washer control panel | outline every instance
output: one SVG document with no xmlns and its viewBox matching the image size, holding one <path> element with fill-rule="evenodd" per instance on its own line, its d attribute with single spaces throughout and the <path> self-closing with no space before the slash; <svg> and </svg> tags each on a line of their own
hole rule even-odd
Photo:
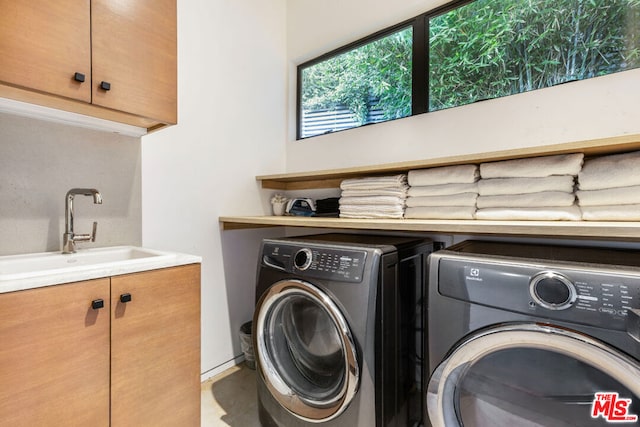
<svg viewBox="0 0 640 427">
<path fill-rule="evenodd" d="M 537 274 L 532 277 L 529 284 L 529 289 L 531 297 L 536 303 L 545 308 L 552 310 L 563 310 L 572 306 L 575 301 L 577 296 L 576 292 L 576 288 L 572 282 L 564 275 L 551 271 L 545 271 Z"/>
<path fill-rule="evenodd" d="M 303 271 L 308 269 L 312 265 L 313 261 L 313 254 L 311 250 L 307 248 L 302 248 L 297 251 L 293 259 L 294 267 L 299 270 Z"/>
<path fill-rule="evenodd" d="M 356 250 L 307 246 L 303 247 L 290 245 L 268 243 L 263 246 L 262 261 L 264 265 L 301 276 L 328 280 L 352 282 L 362 282 L 367 252 Z"/>
<path fill-rule="evenodd" d="M 579 279 L 574 282 L 577 290 L 577 296 L 576 309 L 582 310 L 588 312 L 594 312 L 617 316 L 627 316 L 627 310 L 640 308 L 640 286 L 638 286 L 638 278 L 634 281 L 620 277 L 612 276 L 605 279 L 587 280 Z"/>
</svg>

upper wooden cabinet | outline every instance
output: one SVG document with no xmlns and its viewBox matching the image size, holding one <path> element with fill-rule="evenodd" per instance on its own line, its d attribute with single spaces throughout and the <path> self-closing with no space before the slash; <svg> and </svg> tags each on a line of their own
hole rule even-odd
<svg viewBox="0 0 640 427">
<path fill-rule="evenodd" d="M 176 0 L 91 0 L 91 19 L 93 86 L 92 100 L 94 104 L 158 120 L 165 123 L 176 123 L 177 116 L 176 65 Z M 109 84 L 110 90 L 101 89 L 102 81 Z"/>
<path fill-rule="evenodd" d="M 26 1 L 0 0 L 0 54 L 1 58 L 0 80 L 6 83 L 39 91 L 87 102 L 91 102 L 91 55 L 90 0 L 60 0 L 56 1 L 34 0 Z M 86 81 L 82 83 L 74 80 L 75 73 L 84 74 Z"/>
<path fill-rule="evenodd" d="M 176 0 L 64 0 L 54 1 L 34 0 L 23 2 L 0 0 L 0 58 L 0 97 L 58 109 L 154 130 L 177 122 L 177 49 Z"/>
</svg>

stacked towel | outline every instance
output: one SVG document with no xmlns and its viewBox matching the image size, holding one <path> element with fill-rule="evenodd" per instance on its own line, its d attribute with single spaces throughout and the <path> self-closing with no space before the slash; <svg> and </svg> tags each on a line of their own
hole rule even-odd
<svg viewBox="0 0 640 427">
<path fill-rule="evenodd" d="M 492 208 L 478 209 L 476 213 L 476 218 L 482 220 L 508 220 L 553 221 L 561 220 L 566 221 L 579 221 L 581 218 L 581 212 L 579 206 L 573 205 L 566 207 L 541 207 L 519 208 Z"/>
<path fill-rule="evenodd" d="M 478 166 L 469 164 L 461 165 L 438 167 L 427 169 L 409 171 L 408 176 L 409 189 L 406 204 L 405 218 L 420 219 L 474 219 L 476 208 L 476 202 L 478 191 L 476 182 L 479 177 Z"/>
<path fill-rule="evenodd" d="M 640 221 L 640 151 L 635 152 L 605 156 L 586 160 L 583 168 L 578 177 L 579 189 L 576 193 L 579 205 L 582 211 L 582 219 L 587 220 L 614 221 Z"/>
<path fill-rule="evenodd" d="M 438 167 L 426 169 L 409 171 L 408 176 L 408 182 L 411 187 L 418 186 L 444 185 L 447 184 L 469 184 L 474 183 L 479 179 L 478 165 L 466 164 L 464 165 L 459 165 Z"/>
<path fill-rule="evenodd" d="M 480 176 L 483 178 L 540 177 L 547 177 L 555 175 L 576 175 L 580 172 L 583 162 L 584 156 L 581 152 L 572 154 L 558 155 L 531 158 L 527 158 L 485 163 L 480 164 Z"/>
<path fill-rule="evenodd" d="M 478 193 L 476 218 L 491 220 L 581 220 L 580 209 L 575 205 L 574 182 L 581 169 L 584 158 L 583 153 L 501 161 L 480 164 L 480 178 L 478 182 Z"/>
<path fill-rule="evenodd" d="M 349 179 L 343 180 L 340 186 L 341 190 L 341 196 L 339 201 L 340 209 L 340 217 L 347 218 L 403 218 L 407 193 L 407 175 L 401 174 L 390 176 Z"/>
</svg>

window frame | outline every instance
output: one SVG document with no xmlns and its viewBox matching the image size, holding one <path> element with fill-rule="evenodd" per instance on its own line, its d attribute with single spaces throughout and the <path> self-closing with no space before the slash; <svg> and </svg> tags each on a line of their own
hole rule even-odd
<svg viewBox="0 0 640 427">
<path fill-rule="evenodd" d="M 454 0 L 409 19 L 381 30 L 298 65 L 296 76 L 296 140 L 298 141 L 323 135 L 323 134 L 302 137 L 302 70 L 357 48 L 368 44 L 411 26 L 413 31 L 412 50 L 412 91 L 411 114 L 404 117 L 410 117 L 429 112 L 429 77 L 430 73 L 429 60 L 430 55 L 429 36 L 430 30 L 429 25 L 431 19 L 467 5 L 477 0 Z M 363 125 L 335 131 L 330 133 L 340 132 L 382 122 L 376 122 Z M 560 84 L 563 84 L 580 80 L 572 80 Z M 398 119 L 384 120 L 389 121 Z"/>
<path fill-rule="evenodd" d="M 347 52 L 369 44 L 407 28 L 413 27 L 412 62 L 416 60 L 416 37 L 415 32 L 417 28 L 420 15 L 379 31 L 322 55 L 311 60 L 298 65 L 296 76 L 297 80 L 296 89 L 296 140 L 302 140 L 322 135 L 323 134 L 302 137 L 302 73 L 304 69 L 335 57 Z M 415 115 L 414 104 L 416 76 L 415 66 L 413 64 L 412 69 L 412 112 L 408 117 Z M 354 129 L 354 127 L 336 131 L 337 132 Z M 421 34 L 425 38 L 427 33 Z M 429 91 L 424 89 L 425 94 Z M 425 108 L 429 104 L 424 104 Z"/>
</svg>

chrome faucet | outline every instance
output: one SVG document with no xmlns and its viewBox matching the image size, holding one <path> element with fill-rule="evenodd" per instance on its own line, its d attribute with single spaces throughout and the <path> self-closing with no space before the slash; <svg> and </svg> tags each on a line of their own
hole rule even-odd
<svg viewBox="0 0 640 427">
<path fill-rule="evenodd" d="M 73 221 L 74 219 L 73 202 L 75 195 L 93 196 L 93 200 L 95 204 L 102 204 L 102 196 L 96 189 L 74 188 L 67 192 L 65 200 L 65 232 L 63 235 L 63 243 L 62 254 L 70 254 L 76 252 L 75 245 L 75 241 L 89 241 L 94 242 L 97 228 L 97 222 L 93 222 L 93 229 L 91 234 L 75 234 L 74 231 Z"/>
</svg>

